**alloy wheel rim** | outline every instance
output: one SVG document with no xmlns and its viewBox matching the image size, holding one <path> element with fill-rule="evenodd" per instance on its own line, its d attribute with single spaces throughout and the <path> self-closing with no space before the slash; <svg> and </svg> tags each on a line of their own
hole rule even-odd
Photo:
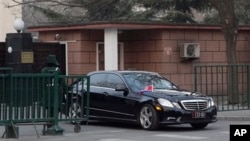
<svg viewBox="0 0 250 141">
<path fill-rule="evenodd" d="M 152 117 L 153 119 L 152 112 L 148 107 L 145 107 L 141 110 L 140 115 L 140 121 L 141 125 L 145 128 L 149 128 L 151 126 L 152 122 Z"/>
<path fill-rule="evenodd" d="M 71 112 L 69 114 L 71 118 L 78 118 L 79 117 L 81 113 L 81 109 L 79 104 L 75 103 L 73 103 L 70 108 L 69 112 Z"/>
</svg>

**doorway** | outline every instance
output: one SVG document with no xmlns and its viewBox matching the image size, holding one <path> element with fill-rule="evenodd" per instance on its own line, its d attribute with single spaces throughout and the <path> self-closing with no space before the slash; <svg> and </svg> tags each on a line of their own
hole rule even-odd
<svg viewBox="0 0 250 141">
<path fill-rule="evenodd" d="M 45 43 L 35 42 L 34 44 L 33 42 L 34 60 L 34 65 L 33 63 L 34 72 L 35 72 L 39 73 L 44 66 L 45 64 L 46 57 L 51 54 L 55 54 L 57 58 L 60 65 L 60 69 L 61 69 L 63 75 L 67 74 L 66 61 L 66 44 L 52 43 Z"/>
</svg>

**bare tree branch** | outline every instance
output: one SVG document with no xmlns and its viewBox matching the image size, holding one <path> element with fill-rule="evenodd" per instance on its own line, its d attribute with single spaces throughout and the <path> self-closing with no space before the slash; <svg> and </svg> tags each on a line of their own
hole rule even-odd
<svg viewBox="0 0 250 141">
<path fill-rule="evenodd" d="M 21 2 L 17 0 L 10 0 L 16 4 L 10 4 L 6 5 L 8 8 L 15 7 L 17 6 L 30 4 L 43 3 L 48 2 L 46 3 L 51 3 L 50 6 L 57 5 L 65 6 L 70 7 L 84 7 L 80 4 L 73 3 L 69 0 L 63 0 L 65 1 L 57 0 L 25 0 L 22 2 Z"/>
</svg>

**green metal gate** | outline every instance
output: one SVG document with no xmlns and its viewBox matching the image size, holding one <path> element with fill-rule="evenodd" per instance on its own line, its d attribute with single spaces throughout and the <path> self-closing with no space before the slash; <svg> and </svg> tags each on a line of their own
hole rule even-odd
<svg viewBox="0 0 250 141">
<path fill-rule="evenodd" d="M 218 110 L 241 110 L 250 109 L 250 65 L 211 65 L 209 66 L 195 66 L 194 69 L 194 75 L 195 91 L 197 91 L 202 93 L 213 97 L 218 107 Z"/>
<path fill-rule="evenodd" d="M 57 73 L 51 74 L 40 74 L 42 73 L 34 74 L 13 74 L 12 69 L 8 68 L 0 68 L 0 126 L 6 126 L 5 133 L 9 131 L 9 127 L 13 128 L 18 125 L 33 124 L 41 124 L 48 127 L 43 130 L 43 134 L 62 134 L 63 130 L 60 127 L 58 123 L 63 121 L 67 121 L 74 122 L 78 123 L 82 121 L 88 121 L 89 111 L 89 77 L 85 76 L 70 76 L 58 75 Z M 69 116 L 68 114 L 71 103 L 76 100 L 68 95 L 68 91 L 70 91 L 70 86 L 76 82 L 82 81 L 82 84 L 84 84 L 84 96 L 78 97 L 77 104 L 81 105 L 84 108 L 79 115 L 75 116 Z M 80 129 L 79 124 L 77 124 L 75 128 L 77 133 Z M 14 136 L 18 138 L 18 130 L 14 130 L 16 135 Z M 11 135 L 7 134 L 6 138 Z M 51 124 L 51 128 L 47 126 Z"/>
</svg>

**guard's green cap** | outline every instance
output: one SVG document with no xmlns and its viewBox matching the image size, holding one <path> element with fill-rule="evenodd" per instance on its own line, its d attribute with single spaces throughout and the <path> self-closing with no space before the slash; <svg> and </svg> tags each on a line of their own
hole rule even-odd
<svg viewBox="0 0 250 141">
<path fill-rule="evenodd" d="M 59 65 L 59 62 L 57 60 L 55 55 L 48 55 L 46 59 L 46 63 L 51 63 L 52 64 Z"/>
</svg>

